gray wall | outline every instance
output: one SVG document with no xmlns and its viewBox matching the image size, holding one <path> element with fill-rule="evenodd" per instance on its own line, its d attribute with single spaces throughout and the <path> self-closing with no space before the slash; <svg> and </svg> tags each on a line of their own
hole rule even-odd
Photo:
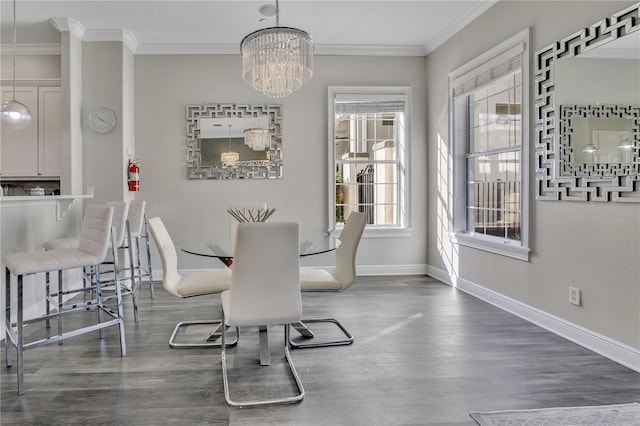
<svg viewBox="0 0 640 426">
<path fill-rule="evenodd" d="M 449 201 L 451 189 L 449 161 L 450 143 L 448 135 L 447 99 L 448 73 L 527 27 L 532 27 L 532 53 L 632 4 L 628 2 L 575 2 L 501 1 L 426 58 L 428 153 L 428 220 L 427 261 L 434 274 L 443 276 L 489 295 L 496 294 L 504 301 L 529 306 L 537 316 L 540 311 L 548 318 L 569 322 L 634 348 L 640 348 L 640 302 L 640 210 L 637 204 L 535 201 L 534 134 L 531 130 L 531 197 L 530 222 L 532 254 L 529 263 L 465 247 L 452 246 L 447 235 L 452 230 Z M 568 304 L 568 286 L 582 288 L 583 307 Z M 534 121 L 533 99 L 534 92 L 532 83 L 530 113 Z"/>
<path fill-rule="evenodd" d="M 126 182 L 126 150 L 133 152 L 132 143 L 132 124 L 131 115 L 133 108 L 131 82 L 125 79 L 125 75 L 132 81 L 133 75 L 131 69 L 131 52 L 120 42 L 83 42 L 82 51 L 82 73 L 83 77 L 82 132 L 84 162 L 83 167 L 84 186 L 94 188 L 95 193 L 94 202 L 104 202 L 116 200 L 131 200 L 125 188 Z M 117 114 L 117 124 L 111 132 L 102 134 L 91 131 L 88 124 L 88 115 L 97 107 L 108 107 Z"/>
<path fill-rule="evenodd" d="M 346 57 L 316 56 L 313 79 L 290 97 L 274 100 L 261 95 L 241 79 L 241 59 L 239 55 L 137 55 L 135 59 L 135 84 L 136 154 L 141 161 L 141 192 L 135 197 L 146 200 L 150 216 L 158 215 L 164 220 L 175 241 L 208 232 L 226 229 L 228 222 L 227 208 L 231 202 L 263 201 L 277 210 L 273 220 L 297 220 L 304 230 L 314 231 L 327 230 L 327 202 L 328 184 L 327 87 L 334 85 L 412 86 L 413 91 L 413 110 L 411 134 L 411 208 L 413 232 L 412 237 L 396 238 L 364 238 L 358 254 L 358 265 L 367 272 L 386 273 L 390 264 L 398 271 L 397 265 L 424 272 L 426 261 L 426 149 L 424 57 Z M 185 108 L 187 104 L 234 102 L 240 104 L 282 104 L 284 165 L 283 178 L 279 180 L 228 181 L 200 181 L 186 179 L 186 129 Z M 181 255 L 179 262 L 182 269 L 195 269 L 219 265 L 205 259 Z M 323 266 L 333 264 L 333 255 L 320 255 L 304 261 Z"/>
</svg>

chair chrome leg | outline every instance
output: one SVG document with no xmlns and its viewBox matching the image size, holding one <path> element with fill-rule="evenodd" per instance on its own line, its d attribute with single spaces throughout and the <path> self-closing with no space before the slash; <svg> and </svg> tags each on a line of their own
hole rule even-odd
<svg viewBox="0 0 640 426">
<path fill-rule="evenodd" d="M 274 405 L 281 404 L 293 404 L 302 401 L 305 395 L 304 388 L 290 356 L 289 346 L 290 334 L 290 325 L 286 323 L 284 333 L 284 349 L 285 357 L 299 392 L 295 396 L 265 400 L 246 401 L 240 402 L 231 400 L 230 395 L 227 371 L 225 346 L 226 338 L 226 326 L 224 316 L 222 322 L 222 339 L 221 359 L 223 378 L 223 383 L 225 398 L 227 404 L 234 407 L 241 408 L 256 406 Z"/>
<path fill-rule="evenodd" d="M 302 349 L 307 348 L 322 347 L 346 345 L 352 344 L 354 339 L 352 334 L 337 320 L 332 318 L 323 318 L 319 319 L 304 319 L 300 322 L 309 324 L 314 323 L 333 323 L 343 332 L 346 337 L 342 339 L 340 339 L 325 341 L 310 340 L 303 343 L 293 341 L 289 338 L 289 343 L 292 349 Z M 308 337 L 305 334 L 301 333 L 304 337 Z"/>
<path fill-rule="evenodd" d="M 202 320 L 200 321 L 183 321 L 177 324 L 169 340 L 169 346 L 173 348 L 186 348 L 209 347 L 221 347 L 222 343 L 207 339 L 211 336 L 209 334 L 202 342 L 184 343 L 179 343 L 175 341 L 176 338 L 181 329 L 188 327 L 190 325 L 215 324 L 220 324 L 220 320 Z M 239 337 L 239 328 L 236 326 L 236 336 L 234 340 L 226 344 L 227 347 L 232 347 L 237 345 Z"/>
<path fill-rule="evenodd" d="M 12 366 L 12 360 L 11 349 L 12 343 L 10 331 L 11 327 L 11 290 L 10 292 L 11 284 L 10 277 L 11 275 L 9 269 L 5 268 L 5 335 L 5 360 L 7 368 Z"/>
</svg>

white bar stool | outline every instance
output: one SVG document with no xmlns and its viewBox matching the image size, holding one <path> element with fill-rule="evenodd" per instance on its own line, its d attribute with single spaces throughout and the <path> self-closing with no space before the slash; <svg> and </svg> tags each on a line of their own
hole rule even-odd
<svg viewBox="0 0 640 426">
<path fill-rule="evenodd" d="M 149 284 L 151 297 L 154 297 L 153 281 L 148 228 L 146 214 L 145 215 L 146 202 L 141 200 L 134 200 L 129 203 L 128 221 L 129 227 L 130 240 L 135 240 L 135 258 L 134 271 L 135 277 L 138 281 L 139 288 L 142 284 L 142 278 L 147 277 Z M 140 240 L 143 239 L 146 247 L 146 268 L 142 266 L 141 259 Z M 132 241 L 124 241 L 130 246 Z"/>
<path fill-rule="evenodd" d="M 119 271 L 121 273 L 127 269 L 129 272 L 128 276 L 120 277 L 122 288 L 122 296 L 131 295 L 134 311 L 134 316 L 136 323 L 138 320 L 138 309 L 135 288 L 133 253 L 129 248 L 131 247 L 131 237 L 128 228 L 129 206 L 128 202 L 118 201 L 114 201 L 105 203 L 113 207 L 113 219 L 112 223 L 115 230 L 116 249 L 122 249 L 128 252 L 129 262 L 128 267 Z M 63 296 L 83 291 L 86 292 L 95 290 L 96 284 L 96 278 L 93 270 L 85 268 L 83 272 L 83 280 L 85 284 L 82 289 L 70 290 L 59 290 L 58 293 L 51 293 L 49 287 L 50 282 L 48 272 L 46 278 L 46 289 L 47 299 L 46 303 L 47 314 L 49 313 L 52 305 L 56 305 L 61 306 Z M 79 243 L 79 238 L 60 238 L 47 241 L 43 243 L 44 250 L 52 250 L 64 248 L 77 248 Z M 108 290 L 113 287 L 114 279 L 102 279 L 101 285 L 103 290 Z M 121 282 L 126 280 L 132 281 L 129 288 Z M 102 263 L 112 265 L 113 261 L 108 258 Z M 114 271 L 102 271 L 103 277 L 105 273 L 112 274 Z M 49 326 L 48 320 L 46 325 Z"/>
<path fill-rule="evenodd" d="M 58 271 L 58 280 L 59 292 L 62 291 L 62 271 L 70 269 L 94 267 L 98 277 L 100 272 L 99 266 L 105 259 L 109 246 L 110 237 L 113 233 L 111 227 L 114 207 L 105 205 L 91 204 L 87 206 L 83 220 L 80 240 L 77 248 L 66 248 L 44 251 L 12 253 L 4 256 L 2 260 L 5 265 L 6 277 L 6 289 L 5 304 L 6 320 L 5 324 L 6 334 L 5 346 L 7 367 L 12 367 L 11 346 L 16 347 L 17 379 L 18 396 L 24 394 L 24 378 L 23 351 L 64 340 L 68 338 L 94 331 L 99 330 L 102 338 L 102 329 L 115 325 L 119 325 L 121 355 L 126 357 L 126 346 L 119 273 L 115 272 L 116 311 L 103 304 L 101 283 L 97 280 L 96 299 L 65 306 L 55 313 L 31 319 L 24 319 L 23 304 L 23 276 L 45 272 Z M 26 343 L 24 336 L 24 327 L 39 321 L 47 321 L 57 318 L 59 327 L 57 335 Z M 62 316 L 88 311 L 97 311 L 99 321 L 95 324 L 64 332 L 62 330 Z M 17 277 L 16 294 L 17 292 L 16 321 L 12 322 L 11 303 L 11 274 Z M 112 319 L 103 322 L 103 313 Z M 117 251 L 113 250 L 115 263 L 117 264 Z M 112 236 L 112 247 L 116 247 Z"/>
</svg>

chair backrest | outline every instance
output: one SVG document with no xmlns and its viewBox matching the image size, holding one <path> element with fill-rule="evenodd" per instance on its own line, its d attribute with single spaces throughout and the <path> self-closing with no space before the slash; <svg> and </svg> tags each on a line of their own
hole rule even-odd
<svg viewBox="0 0 640 426">
<path fill-rule="evenodd" d="M 265 202 L 255 202 L 253 203 L 231 203 L 228 209 L 236 209 L 240 210 L 244 209 L 248 210 L 257 209 L 255 210 L 264 209 L 268 208 Z M 239 223 L 233 216 L 229 215 L 229 235 L 230 247 L 233 252 L 235 245 L 235 241 L 236 237 L 237 227 Z"/>
<path fill-rule="evenodd" d="M 178 285 L 183 277 L 177 272 L 177 255 L 175 246 L 167 230 L 162 221 L 159 217 L 153 217 L 148 220 L 149 231 L 156 245 L 161 259 L 163 271 L 163 278 L 162 282 L 163 286 L 168 292 L 177 297 L 182 297 L 177 290 Z"/>
<path fill-rule="evenodd" d="M 262 223 L 242 223 L 238 225 L 237 238 L 229 294 L 229 312 L 224 312 L 230 325 L 270 325 L 291 323 L 301 320 L 302 306 L 299 276 L 299 228 L 297 223 L 289 222 L 264 222 Z"/>
<path fill-rule="evenodd" d="M 143 231 L 146 202 L 141 200 L 132 200 L 129 204 L 129 209 L 128 216 L 129 226 L 131 237 L 135 238 L 141 236 Z"/>
<path fill-rule="evenodd" d="M 128 212 L 129 206 L 127 202 L 121 201 L 114 201 L 105 203 L 113 207 L 113 226 L 115 229 L 115 239 L 117 247 L 121 247 L 124 241 L 126 233 L 126 221 L 128 216 Z"/>
<path fill-rule="evenodd" d="M 340 245 L 336 251 L 336 266 L 332 272 L 332 274 L 338 281 L 343 283 L 342 291 L 347 289 L 356 280 L 356 268 L 355 263 L 357 251 L 366 223 L 367 217 L 366 213 L 358 212 L 351 212 L 340 235 Z"/>
<path fill-rule="evenodd" d="M 88 253 L 98 258 L 98 263 L 102 263 L 105 259 L 109 245 L 114 210 L 113 206 L 102 204 L 88 204 L 85 210 L 82 223 L 81 233 L 78 245 L 78 250 Z"/>
</svg>

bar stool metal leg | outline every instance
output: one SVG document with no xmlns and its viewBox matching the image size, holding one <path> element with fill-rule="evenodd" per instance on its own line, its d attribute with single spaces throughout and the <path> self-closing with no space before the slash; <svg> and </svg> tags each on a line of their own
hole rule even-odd
<svg viewBox="0 0 640 426">
<path fill-rule="evenodd" d="M 63 272 L 61 269 L 58 273 L 58 313 L 61 314 L 61 308 L 63 304 Z M 63 315 L 58 315 L 58 336 L 62 336 L 63 332 Z M 63 344 L 63 339 L 58 342 L 59 346 Z"/>
<path fill-rule="evenodd" d="M 50 328 L 50 321 L 48 317 L 50 313 L 50 302 L 49 298 L 50 292 L 50 273 L 47 271 L 45 274 L 45 296 L 46 314 L 47 318 L 45 322 L 46 328 Z"/>
<path fill-rule="evenodd" d="M 10 335 L 11 323 L 11 293 L 10 289 L 11 285 L 10 278 L 10 272 L 8 268 L 5 268 L 6 273 L 5 288 L 5 361 L 7 367 L 11 367 L 12 363 L 11 346 L 12 339 Z"/>
</svg>

